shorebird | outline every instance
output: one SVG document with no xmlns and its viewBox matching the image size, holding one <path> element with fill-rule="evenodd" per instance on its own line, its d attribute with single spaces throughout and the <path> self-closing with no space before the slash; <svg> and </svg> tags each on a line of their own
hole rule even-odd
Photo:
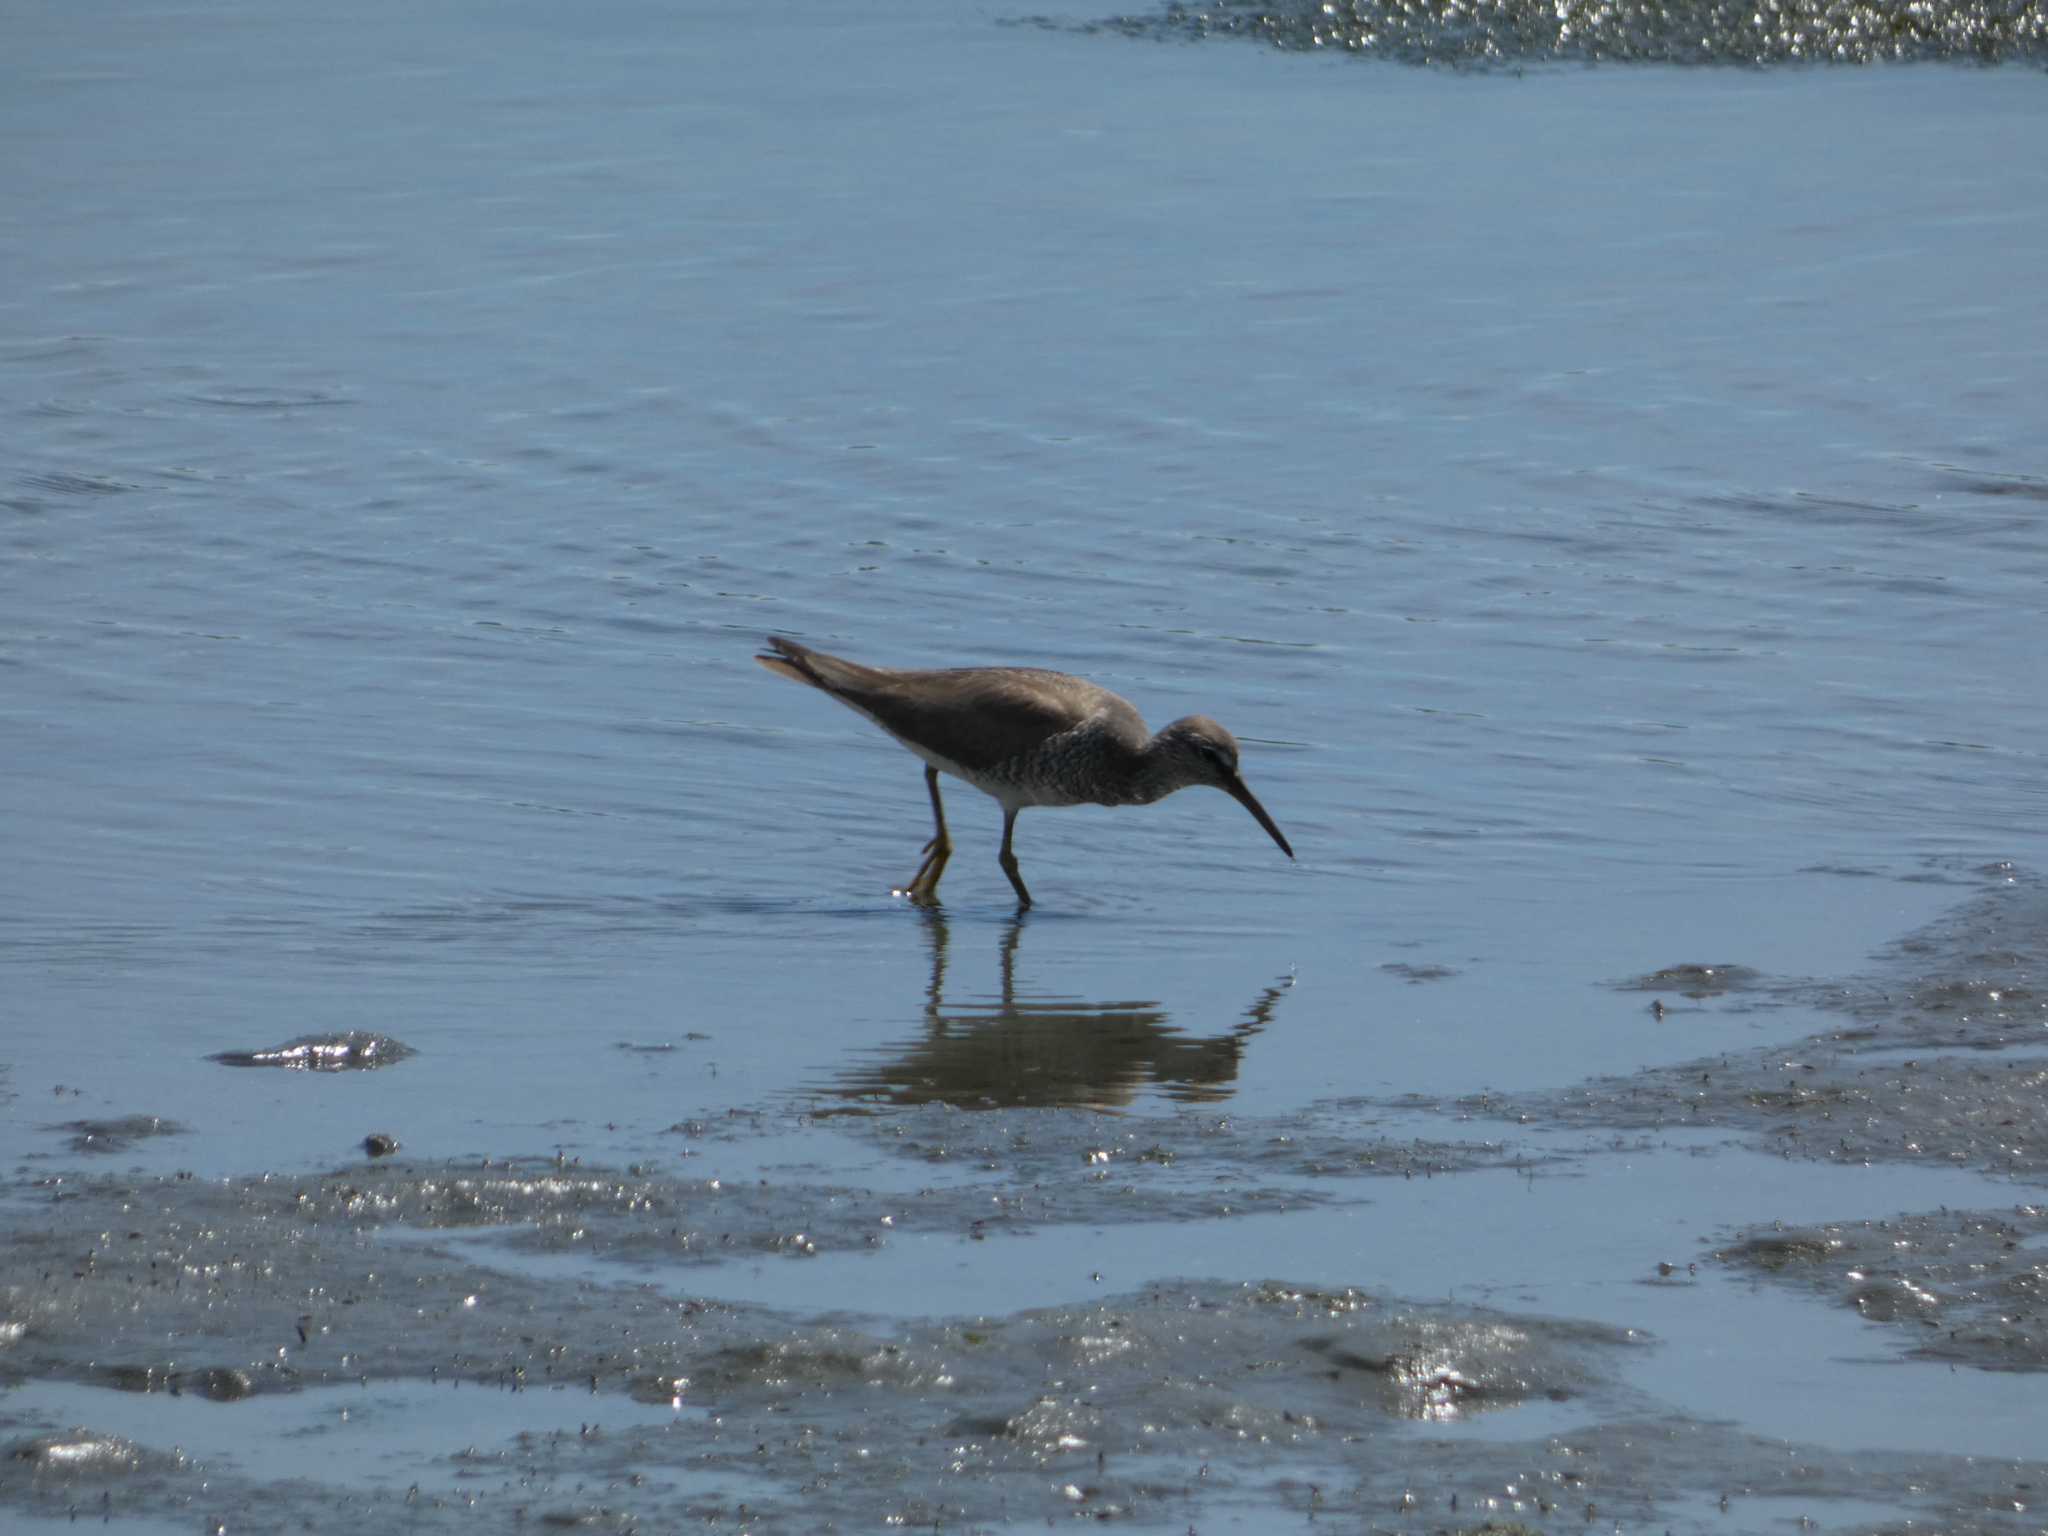
<svg viewBox="0 0 2048 1536">
<path fill-rule="evenodd" d="M 932 903 L 952 851 L 937 776 L 947 772 L 998 800 L 1005 813 L 999 861 L 1023 908 L 1032 904 L 1011 845 L 1017 815 L 1026 806 L 1149 804 L 1187 786 L 1219 787 L 1242 804 L 1291 859 L 1292 847 L 1238 774 L 1239 744 L 1227 729 L 1205 716 L 1188 716 L 1150 734 L 1132 704 L 1105 688 L 1054 670 L 1014 667 L 903 670 L 864 666 L 772 635 L 757 661 L 773 672 L 818 689 L 870 719 L 922 760 L 936 829 L 916 873 L 902 893 L 918 903 Z"/>
</svg>

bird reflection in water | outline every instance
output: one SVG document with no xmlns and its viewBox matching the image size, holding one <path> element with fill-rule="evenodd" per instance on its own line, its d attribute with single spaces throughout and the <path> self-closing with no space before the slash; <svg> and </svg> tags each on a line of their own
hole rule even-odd
<svg viewBox="0 0 2048 1536">
<path fill-rule="evenodd" d="M 1220 1036 L 1194 1037 L 1172 1027 L 1165 1009 L 1152 1001 L 1087 1002 L 1065 997 L 1018 995 L 1014 967 L 1027 918 L 1021 913 L 1006 925 L 1000 949 L 1001 991 L 999 1000 L 950 1004 L 944 999 L 949 930 L 943 911 L 933 906 L 922 913 L 931 952 L 931 974 L 925 1002 L 923 1034 L 912 1040 L 875 1049 L 876 1058 L 841 1073 L 833 1088 L 851 1104 L 825 1113 L 860 1113 L 863 1106 L 945 1104 L 960 1108 L 1069 1107 L 1114 1108 L 1129 1104 L 1150 1083 L 1170 1099 L 1190 1103 L 1218 1102 L 1231 1095 L 1245 1044 L 1265 1028 L 1292 976 L 1265 988 L 1246 1010 L 1241 1022 Z"/>
</svg>

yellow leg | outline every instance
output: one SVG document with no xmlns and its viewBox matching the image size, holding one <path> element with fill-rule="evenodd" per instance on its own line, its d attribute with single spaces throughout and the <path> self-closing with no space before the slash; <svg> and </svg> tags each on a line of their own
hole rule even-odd
<svg viewBox="0 0 2048 1536">
<path fill-rule="evenodd" d="M 923 847 L 923 859 L 915 876 L 903 892 L 912 902 L 935 904 L 937 888 L 951 854 L 952 848 L 944 816 L 936 769 L 927 765 L 925 776 L 935 821 L 935 836 Z"/>
</svg>

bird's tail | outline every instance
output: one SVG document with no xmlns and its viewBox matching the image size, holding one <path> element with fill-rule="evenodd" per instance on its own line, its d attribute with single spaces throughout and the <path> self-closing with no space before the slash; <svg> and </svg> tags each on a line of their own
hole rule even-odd
<svg viewBox="0 0 2048 1536">
<path fill-rule="evenodd" d="M 834 694 L 872 682 L 876 675 L 874 669 L 814 650 L 780 636 L 771 636 L 766 639 L 767 652 L 757 654 L 755 659 L 771 672 Z"/>
</svg>

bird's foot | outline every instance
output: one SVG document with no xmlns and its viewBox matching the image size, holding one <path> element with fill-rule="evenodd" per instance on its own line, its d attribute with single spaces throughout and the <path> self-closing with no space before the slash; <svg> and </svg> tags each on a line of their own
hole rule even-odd
<svg viewBox="0 0 2048 1536">
<path fill-rule="evenodd" d="M 1033 904 L 1032 898 L 1021 877 L 1017 863 L 1006 851 L 999 861 L 1017 896 L 1019 911 L 1030 908 Z"/>
<path fill-rule="evenodd" d="M 937 902 L 937 889 L 952 851 L 950 841 L 942 837 L 934 837 L 923 849 L 924 857 L 911 882 L 906 886 L 892 890 L 892 894 L 906 897 L 914 903 L 934 906 Z"/>
</svg>

